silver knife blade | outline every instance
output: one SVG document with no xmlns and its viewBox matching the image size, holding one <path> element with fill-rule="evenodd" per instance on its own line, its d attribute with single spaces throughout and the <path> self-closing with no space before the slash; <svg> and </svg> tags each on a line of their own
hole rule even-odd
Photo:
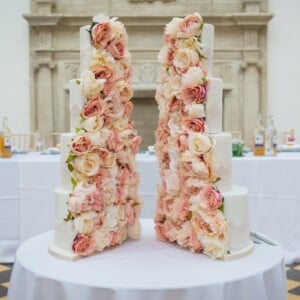
<svg viewBox="0 0 300 300">
<path fill-rule="evenodd" d="M 250 231 L 250 236 L 251 236 L 268 244 L 273 246 L 277 246 L 277 244 L 276 244 L 272 241 L 264 236 L 261 235 L 256 232 L 252 231 Z"/>
</svg>

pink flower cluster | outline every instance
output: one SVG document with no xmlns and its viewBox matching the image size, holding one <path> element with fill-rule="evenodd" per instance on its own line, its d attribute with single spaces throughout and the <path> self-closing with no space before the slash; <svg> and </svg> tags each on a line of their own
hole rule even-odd
<svg viewBox="0 0 300 300">
<path fill-rule="evenodd" d="M 123 24 L 115 19 L 104 18 L 98 22 L 94 22 L 90 27 L 91 47 L 91 54 L 88 69 L 84 71 L 82 79 L 82 92 L 86 100 L 81 112 L 81 120 L 77 132 L 70 145 L 70 152 L 67 162 L 71 175 L 71 179 L 74 187 L 68 202 L 69 218 L 74 224 L 76 235 L 72 247 L 73 251 L 81 256 L 85 256 L 104 249 L 121 243 L 128 238 L 138 238 L 140 233 L 139 215 L 142 202 L 137 192 L 138 188 L 139 178 L 136 168 L 135 156 L 139 149 L 141 138 L 137 134 L 130 116 L 133 106 L 131 101 L 132 93 L 132 71 L 130 63 L 130 56 L 127 49 L 127 34 Z"/>
<path fill-rule="evenodd" d="M 223 197 L 215 185 L 217 178 L 215 173 L 214 152 L 214 138 L 209 134 L 205 118 L 206 114 L 207 91 L 209 87 L 209 82 L 206 76 L 206 71 L 203 67 L 203 58 L 201 43 L 201 35 L 204 24 L 202 18 L 197 12 L 184 18 L 174 18 L 166 27 L 164 33 L 164 43 L 159 54 L 159 60 L 162 65 L 162 81 L 156 92 L 156 99 L 159 110 L 159 121 L 156 133 L 156 152 L 159 163 L 159 168 L 162 182 L 159 187 L 155 220 L 157 237 L 163 241 L 177 242 L 181 246 L 189 249 L 194 252 L 202 252 L 212 257 L 223 257 L 227 250 L 227 223 L 221 210 Z"/>
</svg>

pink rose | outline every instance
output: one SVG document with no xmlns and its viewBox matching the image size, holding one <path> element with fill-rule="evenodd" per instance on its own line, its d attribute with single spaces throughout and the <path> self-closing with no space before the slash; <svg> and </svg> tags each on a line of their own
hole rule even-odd
<svg viewBox="0 0 300 300">
<path fill-rule="evenodd" d="M 117 232 L 112 231 L 111 233 L 110 231 L 110 239 L 109 246 L 107 247 L 112 247 L 116 245 L 121 243 L 122 241 L 122 237 L 121 233 L 117 231 Z"/>
<path fill-rule="evenodd" d="M 201 132 L 201 133 L 205 132 L 205 128 L 206 124 L 204 120 L 204 119 L 192 117 L 193 116 L 189 116 L 182 119 L 181 125 L 184 130 L 188 132 L 188 131 Z"/>
<path fill-rule="evenodd" d="M 118 96 L 119 96 L 121 101 L 124 103 L 128 102 L 132 98 L 133 94 L 132 86 L 127 82 L 123 80 L 121 80 L 116 83 L 116 88 L 118 91 Z"/>
<path fill-rule="evenodd" d="M 201 25 L 203 23 L 203 19 L 201 17 L 198 13 L 194 13 L 194 14 L 187 16 L 184 18 L 179 27 L 178 37 L 184 38 L 195 37 L 193 36 L 198 36 L 200 35 Z"/>
<path fill-rule="evenodd" d="M 115 89 L 115 82 L 105 82 L 103 89 L 104 90 L 102 90 L 105 97 L 112 96 L 113 93 Z"/>
<path fill-rule="evenodd" d="M 168 125 L 168 121 L 163 119 L 160 119 L 158 125 L 158 127 L 156 132 L 157 138 L 160 143 L 165 143 L 167 142 L 167 138 L 170 134 L 170 130 Z"/>
<path fill-rule="evenodd" d="M 118 133 L 114 130 L 111 130 L 110 134 L 106 142 L 107 142 L 108 149 L 112 151 L 117 152 L 120 148 L 122 146 L 121 143 Z"/>
<path fill-rule="evenodd" d="M 92 70 L 95 75 L 95 78 L 98 79 L 104 79 L 108 82 L 114 80 L 114 73 L 112 69 L 107 66 L 103 65 L 97 65 L 93 67 Z"/>
<path fill-rule="evenodd" d="M 165 242 L 168 241 L 167 232 L 165 225 L 165 224 L 160 223 L 156 223 L 155 229 L 157 238 L 161 241 Z"/>
<path fill-rule="evenodd" d="M 195 103 L 203 103 L 206 98 L 207 92 L 206 86 L 204 85 L 201 85 L 197 86 L 189 86 L 185 87 L 181 90 L 181 94 L 180 97 L 185 105 L 187 105 Z"/>
<path fill-rule="evenodd" d="M 133 108 L 133 103 L 131 102 L 126 102 L 124 105 L 124 114 L 128 116 L 130 116 L 132 112 Z"/>
<path fill-rule="evenodd" d="M 101 187 L 105 186 L 105 185 L 109 178 L 109 175 L 107 170 L 103 168 L 102 168 L 98 171 L 97 175 L 94 178 L 95 183 L 97 187 L 97 188 L 101 188 Z"/>
<path fill-rule="evenodd" d="M 101 47 L 105 48 L 109 42 L 110 42 L 113 37 L 111 25 L 109 22 L 102 22 L 104 23 L 99 23 L 93 26 L 92 30 L 91 31 L 92 42 L 95 47 L 97 48 Z"/>
<path fill-rule="evenodd" d="M 179 149 L 180 152 L 182 153 L 186 151 L 187 149 L 188 151 L 188 136 L 185 134 L 180 134 L 177 138 L 177 145 Z"/>
<path fill-rule="evenodd" d="M 132 171 L 129 170 L 127 166 L 121 166 L 118 173 L 117 178 L 117 180 L 120 186 L 128 185 L 128 184 L 130 180 L 131 174 L 132 176 Z"/>
<path fill-rule="evenodd" d="M 219 208 L 222 204 L 222 196 L 220 192 L 218 191 L 216 187 L 210 184 L 206 184 L 201 190 L 199 194 L 199 198 L 200 204 L 203 208 L 211 209 L 215 209 Z"/>
<path fill-rule="evenodd" d="M 138 150 L 139 152 L 139 147 L 142 141 L 142 138 L 140 136 L 136 135 L 135 135 L 131 138 L 130 143 L 130 147 L 133 154 L 137 154 Z"/>
<path fill-rule="evenodd" d="M 92 236 L 86 236 L 78 234 L 75 238 L 72 245 L 72 250 L 77 254 L 81 256 L 86 256 L 90 255 L 95 252 L 96 247 L 96 243 Z"/>
<path fill-rule="evenodd" d="M 116 59 L 118 60 L 124 57 L 125 55 L 125 50 L 126 44 L 124 40 L 120 38 L 116 38 L 110 42 L 107 47 L 107 51 Z"/>
<path fill-rule="evenodd" d="M 76 155 L 80 155 L 89 152 L 89 151 L 91 147 L 91 140 L 90 140 L 88 135 L 84 134 L 80 135 L 79 135 L 74 138 L 71 143 L 71 151 Z"/>
<path fill-rule="evenodd" d="M 203 249 L 203 247 L 200 242 L 195 231 L 193 230 L 192 230 L 189 237 L 189 248 L 190 248 L 192 252 L 201 252 Z"/>
<path fill-rule="evenodd" d="M 102 99 L 98 96 L 96 96 L 92 98 L 88 100 L 88 101 L 83 108 L 82 113 L 83 117 L 87 118 L 90 117 L 99 115 L 103 115 L 106 110 L 106 104 L 103 99 Z"/>
<path fill-rule="evenodd" d="M 126 199 L 125 194 L 125 190 L 123 186 L 121 186 L 117 185 L 116 188 L 116 202 L 115 200 L 114 204 L 124 204 Z"/>
<path fill-rule="evenodd" d="M 173 96 L 171 100 L 168 101 L 167 107 L 169 112 L 172 112 L 179 111 L 181 107 L 181 101 L 179 101 L 179 99 L 175 96 Z"/>
<path fill-rule="evenodd" d="M 127 203 L 125 206 L 125 210 L 127 221 L 128 224 L 131 225 L 134 223 L 136 215 L 135 217 L 135 211 L 133 206 Z"/>
</svg>

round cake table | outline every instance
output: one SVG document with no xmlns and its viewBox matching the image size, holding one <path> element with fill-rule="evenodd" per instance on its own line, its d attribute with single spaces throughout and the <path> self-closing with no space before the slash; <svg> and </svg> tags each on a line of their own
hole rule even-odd
<svg viewBox="0 0 300 300">
<path fill-rule="evenodd" d="M 213 260 L 201 254 L 194 254 L 175 245 L 161 242 L 156 239 L 152 220 L 141 220 L 143 230 L 141 239 L 137 241 L 127 241 L 122 245 L 95 255 L 72 262 L 60 260 L 48 254 L 48 245 L 53 236 L 53 232 L 47 232 L 30 239 L 20 246 L 17 252 L 8 293 L 8 300 L 84 300 L 97 300 L 101 299 L 110 300 L 136 300 L 140 299 L 151 300 L 239 300 L 251 300 L 255 299 L 266 300 L 281 300 L 286 299 L 286 282 L 283 251 L 280 246 L 274 246 L 264 243 L 256 244 L 253 252 L 246 257 L 230 261 Z"/>
</svg>

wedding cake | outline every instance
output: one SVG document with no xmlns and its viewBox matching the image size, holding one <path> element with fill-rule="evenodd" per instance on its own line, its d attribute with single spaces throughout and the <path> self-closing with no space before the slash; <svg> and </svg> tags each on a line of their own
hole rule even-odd
<svg viewBox="0 0 300 300">
<path fill-rule="evenodd" d="M 212 77 L 214 26 L 204 23 L 198 12 L 183 18 L 174 18 L 165 28 L 163 39 L 164 43 L 159 54 L 159 60 L 162 66 L 161 84 L 157 89 L 155 97 L 159 107 L 159 119 L 156 135 L 156 154 L 158 159 L 161 182 L 158 188 L 158 196 L 155 219 L 155 227 L 157 236 L 161 241 L 175 242 L 182 247 L 187 248 L 194 252 L 202 252 L 213 258 L 220 258 L 239 257 L 247 254 L 252 250 L 253 246 L 249 238 L 248 199 L 248 192 L 245 188 L 231 185 L 231 176 L 232 144 L 230 133 L 222 132 L 222 79 Z"/>
<path fill-rule="evenodd" d="M 133 106 L 131 101 L 132 93 L 132 72 L 130 55 L 127 49 L 127 35 L 124 25 L 115 18 L 111 19 L 103 15 L 95 16 L 91 26 L 85 26 L 80 29 L 80 67 L 82 78 L 78 80 L 70 80 L 70 119 L 71 133 L 61 134 L 61 186 L 55 189 L 55 218 L 54 239 L 48 249 L 51 253 L 61 258 L 73 260 L 79 257 L 88 255 L 122 243 L 128 238 L 138 239 L 140 235 L 140 227 L 139 218 L 142 202 L 138 194 L 138 186 L 139 178 L 136 168 L 135 156 L 138 151 L 141 139 L 137 134 L 130 116 Z"/>
</svg>

